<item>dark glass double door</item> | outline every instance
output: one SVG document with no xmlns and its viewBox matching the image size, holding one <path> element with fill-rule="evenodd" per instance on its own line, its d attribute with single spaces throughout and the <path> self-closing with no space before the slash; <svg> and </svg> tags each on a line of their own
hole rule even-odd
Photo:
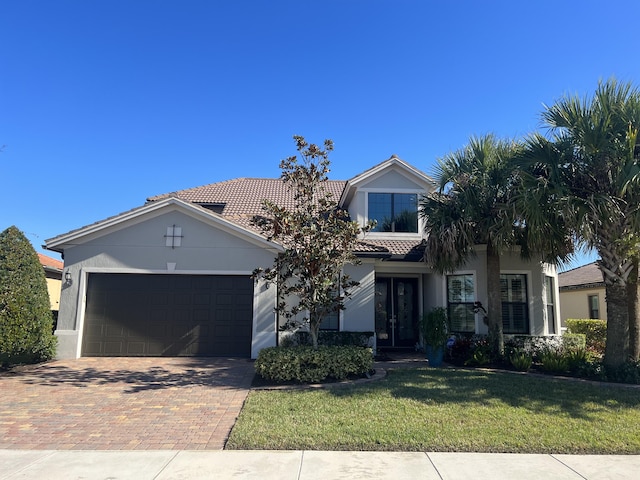
<svg viewBox="0 0 640 480">
<path fill-rule="evenodd" d="M 418 278 L 383 277 L 375 280 L 375 323 L 377 343 L 377 347 L 413 347 L 418 340 Z"/>
</svg>

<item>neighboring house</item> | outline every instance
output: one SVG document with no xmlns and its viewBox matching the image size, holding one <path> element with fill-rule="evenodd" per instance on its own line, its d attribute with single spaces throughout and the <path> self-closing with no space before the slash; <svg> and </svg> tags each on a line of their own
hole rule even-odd
<svg viewBox="0 0 640 480">
<path fill-rule="evenodd" d="M 566 326 L 566 319 L 607 319 L 605 292 L 605 285 L 602 273 L 595 262 L 558 274 L 561 317 L 563 327 Z"/>
<path fill-rule="evenodd" d="M 44 270 L 45 274 L 48 292 L 52 311 L 57 312 L 59 309 L 61 286 L 62 282 L 63 262 L 45 255 L 38 253 L 39 260 Z"/>
<path fill-rule="evenodd" d="M 292 205 L 292 197 L 280 179 L 240 178 L 148 198 L 146 205 L 47 240 L 47 248 L 64 254 L 65 272 L 71 275 L 63 287 L 57 335 L 59 357 L 98 356 L 219 355 L 256 357 L 261 348 L 277 345 L 280 320 L 274 310 L 278 289 L 250 276 L 257 267 L 269 267 L 283 247 L 266 239 L 250 222 L 253 215 L 262 214 L 261 201 L 267 198 L 284 205 Z M 487 303 L 485 256 L 481 249 L 476 257 L 455 274 L 443 276 L 430 271 L 422 260 L 424 254 L 422 222 L 417 213 L 420 196 L 434 190 L 432 178 L 394 156 L 347 181 L 328 181 L 327 188 L 356 221 L 363 225 L 370 219 L 378 220 L 377 229 L 362 238 L 356 253 L 363 263 L 345 266 L 345 272 L 360 283 L 346 303 L 346 309 L 323 323 L 323 329 L 375 332 L 375 348 L 412 348 L 419 342 L 418 321 L 421 315 L 436 306 L 447 306 L 455 332 L 487 333 L 482 316 L 473 312 L 474 301 Z M 559 333 L 556 267 L 536 262 L 524 262 L 516 252 L 502 257 L 503 319 L 506 334 L 545 335 Z"/>
</svg>

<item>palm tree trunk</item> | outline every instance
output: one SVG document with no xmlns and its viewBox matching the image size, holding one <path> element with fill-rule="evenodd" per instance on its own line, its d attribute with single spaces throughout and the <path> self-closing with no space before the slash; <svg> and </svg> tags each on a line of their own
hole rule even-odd
<svg viewBox="0 0 640 480">
<path fill-rule="evenodd" d="M 494 355 L 498 357 L 502 357 L 504 350 L 504 344 L 502 314 L 501 288 L 500 279 L 500 255 L 495 249 L 490 240 L 487 243 L 486 263 L 487 271 L 487 287 L 488 301 L 487 310 L 489 333 L 489 341 Z"/>
<path fill-rule="evenodd" d="M 629 310 L 627 302 L 627 286 L 620 281 L 611 283 L 607 282 L 605 287 L 607 307 L 607 337 L 604 362 L 607 366 L 614 367 L 618 366 L 625 362 L 628 358 L 629 346 L 628 338 L 629 328 Z"/>
<path fill-rule="evenodd" d="M 633 264 L 633 268 L 627 281 L 628 322 L 629 324 L 629 356 L 631 360 L 636 361 L 640 359 L 640 293 L 638 281 L 638 271 L 639 259 L 634 257 Z"/>
</svg>

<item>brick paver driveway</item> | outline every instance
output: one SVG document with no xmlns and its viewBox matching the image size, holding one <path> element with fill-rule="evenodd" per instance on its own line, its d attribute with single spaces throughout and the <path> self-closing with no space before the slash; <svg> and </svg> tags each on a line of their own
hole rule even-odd
<svg viewBox="0 0 640 480">
<path fill-rule="evenodd" d="M 251 361 L 243 359 L 203 358 L 82 358 L 77 360 L 56 361 L 15 372 L 0 373 L 0 449 L 164 449 L 187 450 L 222 449 L 249 390 L 254 370 Z"/>
</svg>

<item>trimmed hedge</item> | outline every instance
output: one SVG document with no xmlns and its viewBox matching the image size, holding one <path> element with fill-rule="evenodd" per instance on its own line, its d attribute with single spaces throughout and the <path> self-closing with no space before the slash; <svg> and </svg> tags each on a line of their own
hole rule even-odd
<svg viewBox="0 0 640 480">
<path fill-rule="evenodd" d="M 318 345 L 331 346 L 347 345 L 363 347 L 372 347 L 374 332 L 340 331 L 333 331 L 321 330 L 318 334 Z M 280 347 L 289 347 L 301 345 L 311 345 L 311 337 L 309 332 L 300 330 L 292 333 L 282 339 Z"/>
<path fill-rule="evenodd" d="M 579 333 L 567 333 L 562 334 L 562 345 L 565 351 L 582 350 L 586 348 L 586 335 Z"/>
<path fill-rule="evenodd" d="M 586 347 L 603 354 L 605 349 L 606 341 L 606 334 L 607 324 L 605 320 L 591 319 L 568 319 L 566 322 L 567 326 L 567 330 L 569 333 L 584 334 L 586 341 Z"/>
<path fill-rule="evenodd" d="M 373 368 L 373 359 L 372 349 L 353 346 L 319 346 L 317 350 L 310 346 L 297 346 L 293 347 L 269 347 L 261 350 L 255 362 L 255 372 L 265 379 L 280 383 L 287 382 L 314 383 L 321 382 L 328 379 L 342 380 L 352 376 L 361 376 L 366 374 Z"/>
<path fill-rule="evenodd" d="M 53 321 L 44 271 L 31 244 L 20 230 L 13 226 L 0 233 L 0 367 L 5 368 L 12 365 L 27 363 L 35 363 L 47 360 L 54 356 L 57 343 L 57 339 L 53 335 Z"/>
</svg>

